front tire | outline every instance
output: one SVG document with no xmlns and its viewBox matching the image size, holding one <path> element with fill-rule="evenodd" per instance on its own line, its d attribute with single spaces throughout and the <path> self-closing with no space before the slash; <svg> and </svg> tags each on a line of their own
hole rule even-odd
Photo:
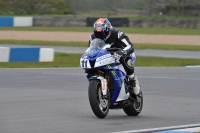
<svg viewBox="0 0 200 133">
<path fill-rule="evenodd" d="M 129 106 L 125 108 L 123 108 L 124 112 L 129 116 L 136 116 L 140 114 L 142 110 L 143 106 L 143 96 L 142 91 L 141 91 L 138 97 L 139 97 L 139 101 L 135 100 L 136 99 L 136 96 L 134 96 L 135 98 L 131 98 L 132 100 L 132 104 Z"/>
<path fill-rule="evenodd" d="M 89 83 L 88 93 L 90 105 L 94 114 L 99 118 L 105 118 L 107 115 L 109 111 L 109 98 L 107 99 L 103 99 L 102 97 L 101 84 L 100 80 L 91 80 Z"/>
</svg>

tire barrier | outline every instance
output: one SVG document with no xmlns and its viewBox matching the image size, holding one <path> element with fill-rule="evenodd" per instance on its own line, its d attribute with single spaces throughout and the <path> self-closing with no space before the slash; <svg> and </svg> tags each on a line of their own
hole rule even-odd
<svg viewBox="0 0 200 133">
<path fill-rule="evenodd" d="M 14 27 L 21 26 L 33 26 L 33 17 L 0 17 L 0 26 Z"/>
<path fill-rule="evenodd" d="M 0 47 L 0 62 L 53 62 L 54 58 L 54 49 L 50 48 L 44 48 L 32 47 L 22 48 L 24 47 L 17 48 L 11 47 Z"/>
<path fill-rule="evenodd" d="M 74 18 L 68 17 L 70 18 L 62 17 L 34 17 L 33 22 L 33 26 L 51 26 L 55 27 L 70 26 L 86 26 L 86 18 Z"/>
<path fill-rule="evenodd" d="M 148 19 L 142 18 L 140 19 L 130 19 L 129 22 L 130 20 L 129 26 L 132 27 L 152 27 L 169 28 L 198 28 L 196 29 L 200 28 L 200 20 L 194 20 L 196 19 L 191 20 L 187 19 Z"/>
<path fill-rule="evenodd" d="M 82 17 L 0 17 L 0 26 L 8 26 L 12 27 L 21 26 L 50 26 L 54 27 L 71 26 L 88 26 L 92 27 L 94 23 L 98 18 Z M 200 20 L 198 19 L 163 19 L 143 18 L 135 18 L 131 19 L 125 18 L 108 18 L 114 27 L 149 27 L 174 28 L 194 28 L 199 29 L 200 27 Z"/>
</svg>

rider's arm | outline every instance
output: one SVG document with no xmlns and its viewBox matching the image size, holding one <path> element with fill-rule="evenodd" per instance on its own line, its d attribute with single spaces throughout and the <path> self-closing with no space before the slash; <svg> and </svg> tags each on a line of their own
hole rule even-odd
<svg viewBox="0 0 200 133">
<path fill-rule="evenodd" d="M 130 41 L 128 37 L 128 36 L 125 35 L 122 31 L 118 31 L 118 39 L 122 42 L 123 46 L 123 50 L 127 52 L 127 54 L 130 54 L 134 52 L 134 48 L 132 43 Z"/>
</svg>

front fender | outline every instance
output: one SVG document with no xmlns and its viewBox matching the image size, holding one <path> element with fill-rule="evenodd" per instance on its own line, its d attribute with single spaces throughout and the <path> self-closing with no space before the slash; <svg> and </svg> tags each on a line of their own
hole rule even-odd
<svg viewBox="0 0 200 133">
<path fill-rule="evenodd" d="M 89 81 L 94 80 L 100 80 L 101 82 L 101 86 L 103 95 L 107 95 L 107 81 L 104 77 L 100 76 L 91 76 L 93 77 L 89 78 Z"/>
</svg>

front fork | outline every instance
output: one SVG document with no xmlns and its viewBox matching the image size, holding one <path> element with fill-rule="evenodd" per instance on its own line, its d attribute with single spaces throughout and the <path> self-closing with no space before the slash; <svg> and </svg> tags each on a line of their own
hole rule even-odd
<svg viewBox="0 0 200 133">
<path fill-rule="evenodd" d="M 107 99 L 108 95 L 107 96 L 108 92 L 108 87 L 107 86 L 108 82 L 107 84 L 107 79 L 106 79 L 102 76 L 92 76 L 92 77 L 88 79 L 90 80 L 96 80 L 97 79 L 101 81 L 101 87 L 102 91 L 101 89 L 103 98 Z"/>
</svg>

